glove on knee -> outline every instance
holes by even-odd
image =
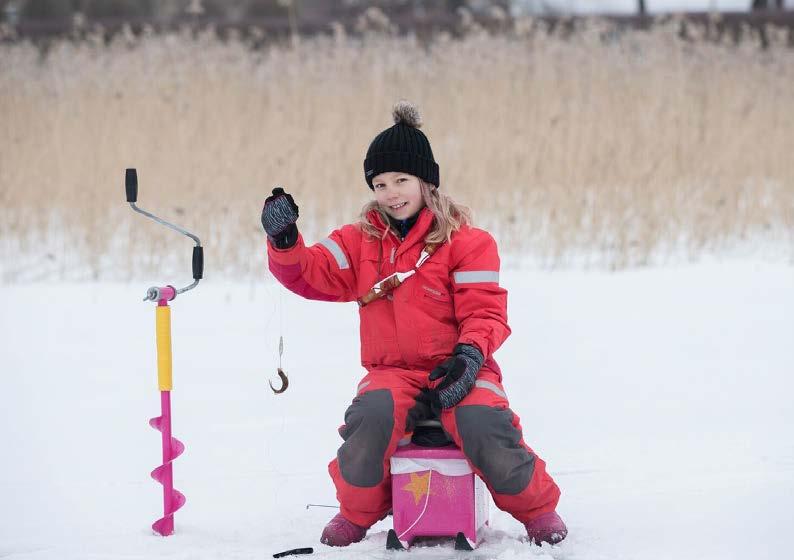
[[[438,366],[430,373],[429,379],[432,381],[440,378],[444,378],[435,390],[433,396],[434,404],[442,408],[451,408],[461,401],[471,390],[475,383],[476,376],[484,361],[484,357],[476,347],[466,344],[457,344],[453,351],[453,355]]]

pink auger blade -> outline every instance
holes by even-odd
[[[174,513],[184,505],[186,500],[184,495],[173,487],[173,476],[172,461],[182,454],[185,448],[181,441],[171,436],[171,420],[170,391],[161,391],[161,416],[153,418],[149,421],[150,425],[162,433],[162,457],[163,463],[152,471],[151,477],[163,485],[163,506],[164,516],[152,524],[152,529],[161,536],[168,536],[174,533]]]

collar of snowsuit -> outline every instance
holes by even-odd
[[[388,216],[391,227],[395,229],[399,234],[401,240],[405,239],[411,229],[415,224],[421,212],[421,210],[415,214],[415,215],[404,220],[399,220],[392,217]]]
[[[370,223],[383,233],[392,228],[401,245],[409,246],[422,241],[432,226],[435,216],[429,208],[423,207],[417,214],[405,220],[397,220],[390,217],[388,222],[384,221],[380,213],[376,210],[371,210],[368,215]],[[401,235],[403,227],[406,235]],[[405,222],[404,226],[400,222]]]

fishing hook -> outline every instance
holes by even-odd
[[[282,382],[282,386],[278,389],[275,388],[270,380],[268,382],[272,391],[276,394],[280,394],[286,391],[288,387],[289,383],[288,377],[283,370],[281,366],[282,365],[281,361],[283,353],[283,336],[280,336],[279,345],[279,365],[277,369],[277,373]]]
[[[277,373],[282,382],[282,386],[278,389],[276,389],[270,380],[268,382],[270,387],[274,394],[280,394],[286,391],[289,385],[289,381],[287,376],[281,368],[277,368]]]

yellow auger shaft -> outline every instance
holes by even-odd
[[[166,305],[158,305],[156,308],[156,339],[158,371],[158,385],[160,391],[171,391],[172,387],[172,362],[171,339],[171,322],[170,307]]]

